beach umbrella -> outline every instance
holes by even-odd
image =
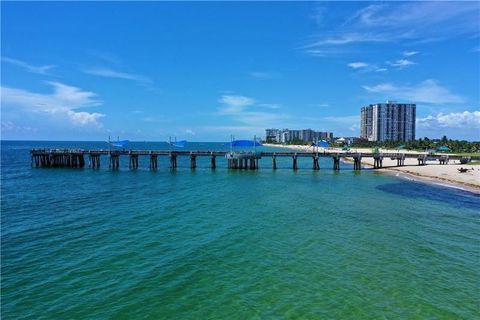
[[[317,143],[313,142],[312,142],[311,146],[313,147],[317,146],[323,148],[327,148],[329,147],[329,143],[327,141],[323,140],[319,141]]]
[[[318,146],[323,148],[327,148],[329,147],[329,143],[327,141],[323,140],[322,140],[318,142]]]

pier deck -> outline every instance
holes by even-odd
[[[333,170],[340,170],[340,158],[352,158],[354,165],[354,170],[361,170],[361,158],[374,158],[374,168],[383,168],[383,158],[389,158],[397,161],[397,166],[403,166],[406,158],[417,159],[419,165],[425,165],[427,161],[437,161],[441,164],[446,164],[451,160],[470,160],[460,156],[439,154],[415,153],[383,153],[361,152],[342,152],[327,150],[319,152],[300,152],[291,151],[269,152],[238,152],[216,151],[138,150],[108,150],[100,149],[94,150],[72,149],[31,149],[31,167],[43,167],[84,168],[87,164],[86,157],[88,161],[88,168],[99,168],[101,163],[101,157],[108,157],[109,168],[119,169],[120,157],[129,157],[129,168],[136,169],[139,165],[138,157],[150,157],[149,169],[158,169],[158,156],[168,157],[171,168],[177,168],[177,157],[190,157],[190,169],[196,169],[196,157],[210,157],[210,165],[212,169],[216,169],[216,157],[226,157],[229,169],[244,169],[257,170],[259,166],[259,160],[263,158],[271,158],[272,168],[277,169],[276,158],[281,157],[288,157],[292,159],[292,169],[298,169],[298,158],[312,158],[313,170],[320,170],[319,158],[324,157],[333,159]]]

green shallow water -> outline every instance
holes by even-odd
[[[267,160],[261,159],[261,169],[256,172],[228,172],[223,164],[213,173],[205,160],[194,173],[185,167],[171,173],[164,162],[156,173],[143,169],[135,171],[30,169],[27,149],[35,143],[2,142],[2,319],[96,319],[109,318],[140,319],[256,319],[474,319],[480,317],[480,245],[479,197],[471,193],[404,180],[366,170],[358,174],[353,172],[350,165],[344,164],[340,173],[333,173],[330,161],[322,160],[320,172],[311,172],[308,160],[301,163],[302,169],[292,173],[289,160],[282,162],[278,171],[272,171]]]

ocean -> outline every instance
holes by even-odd
[[[209,159],[198,159],[198,169],[191,171],[187,159],[179,158],[178,169],[171,172],[166,159],[160,159],[158,171],[148,170],[148,159],[141,159],[139,170],[129,170],[126,157],[118,171],[109,171],[107,158],[103,158],[100,169],[51,169],[31,168],[29,150],[34,147],[61,148],[109,149],[105,142],[51,142],[1,141],[1,319],[382,319],[480,319],[480,196],[466,191],[408,180],[372,170],[352,171],[352,165],[343,163],[340,172],[333,172],[331,159],[320,159],[320,172],[311,171],[311,159],[300,159],[298,171],[291,170],[291,159],[278,160],[278,171],[271,170],[271,159],[261,159],[259,171],[229,171],[224,160],[219,159],[215,172],[209,168]],[[193,150],[226,150],[222,143],[192,143],[187,147]],[[166,149],[165,143],[132,143],[134,149]]]

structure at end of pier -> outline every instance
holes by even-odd
[[[229,170],[230,169],[240,169],[259,170],[259,159],[262,159],[261,153],[253,152],[242,152],[240,153],[230,152],[224,155],[227,160]]]

